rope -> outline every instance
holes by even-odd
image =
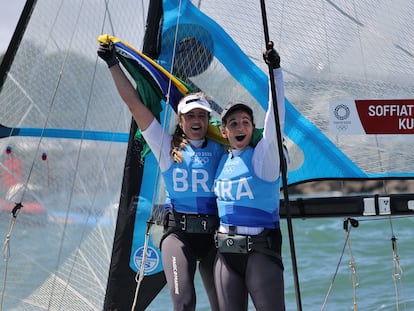
[[[391,232],[392,238],[391,236],[392,247],[393,263],[392,272],[392,276],[395,292],[395,300],[396,310],[399,311],[399,283],[401,283],[403,272],[402,268],[399,261],[399,258],[397,250],[397,239],[395,236],[391,217],[389,217],[390,226]]]
[[[10,242],[11,236],[16,220],[17,215],[20,211],[21,204],[16,204],[15,208],[13,210],[14,213],[11,213],[8,232],[5,239],[3,247],[3,251],[5,264],[5,270],[3,276],[3,284],[1,297],[0,304],[0,311],[2,310],[3,302],[6,289],[8,271],[8,267],[10,255]]]
[[[349,236],[349,231],[348,234],[346,236],[345,242],[342,249],[337,265],[333,276],[329,286],[328,290],[321,308],[321,311],[325,310],[326,305],[329,297],[333,288],[334,283],[339,270],[340,265],[342,261],[343,256],[345,251],[345,247],[346,247]]]
[[[152,207],[150,219],[147,221],[147,225],[145,235],[143,249],[143,255],[142,253],[140,268],[136,275],[135,279],[137,284],[135,291],[133,303],[130,311],[134,311],[138,300],[138,296],[141,285],[145,275],[145,266],[147,258],[147,254],[148,246],[150,238],[150,230],[155,221],[153,216],[155,203],[159,194],[157,185],[158,185],[160,178],[160,169],[158,165],[156,174],[156,178],[153,189],[152,203]],[[165,107],[165,111],[162,124],[163,128],[161,140],[161,145],[160,150],[158,155],[158,159],[160,159],[163,148],[162,144],[164,141],[164,136],[168,130],[167,122],[170,118],[172,109],[170,105],[170,93],[172,85],[171,79],[169,79],[168,90],[166,96]],[[179,26],[180,14],[178,14],[176,23],[175,34],[171,64],[169,71],[171,75],[173,72],[175,56]],[[179,5],[178,11],[181,12],[181,7],[182,1],[180,0]],[[159,218],[158,214],[155,218]]]
[[[21,198],[13,210],[9,230],[3,247],[6,266],[3,283],[3,287],[0,309],[3,303],[3,296],[5,292],[9,259],[10,257],[10,242],[15,222],[21,207],[23,207],[22,202],[25,196],[26,190],[26,185],[30,182],[38,153],[39,155],[40,146],[44,138],[44,132],[56,100],[57,92],[61,84],[62,77],[65,70],[68,58],[70,52],[69,48],[72,44],[75,37],[75,32],[74,30],[68,43],[68,47],[64,57],[54,89],[46,119],[44,123],[33,159],[26,180]],[[75,175],[72,183],[64,227],[61,237],[57,259],[57,265],[59,265],[63,250],[63,239],[65,238],[70,208],[73,197],[76,179]],[[88,116],[89,107],[91,102],[92,94],[92,88],[91,86],[87,103],[87,110],[83,122],[83,129],[85,129]],[[77,154],[75,169],[76,175],[79,169],[80,157],[83,144],[83,136]],[[50,308],[52,302],[51,300],[54,295],[57,275],[55,273],[48,302]],[[77,20],[81,17],[84,0],[81,4],[77,13],[76,20]],[[96,60],[95,69],[93,74],[92,85],[96,75],[96,68],[97,62]],[[45,44],[47,46],[52,34],[50,32],[48,38]],[[48,176],[48,186],[50,181],[49,171],[49,167],[47,162]],[[47,159],[45,152],[42,156],[43,161]],[[58,12],[62,9],[63,2],[61,2],[59,7]],[[72,265],[71,272],[76,264],[76,259]],[[75,22],[75,27],[79,27],[79,23]],[[82,235],[82,239],[86,231],[86,227]],[[108,163],[108,156],[105,162],[105,164]],[[95,192],[94,202],[97,193]],[[102,174],[105,172],[102,169]],[[91,214],[89,213],[88,220]],[[67,289],[67,284],[65,290]]]
[[[81,142],[79,146],[76,158],[75,167],[75,175],[72,181],[69,198],[67,211],[65,217],[65,221],[60,241],[60,245],[57,258],[57,265],[60,262],[63,250],[64,239],[65,239],[68,221],[70,209],[73,198],[73,193],[75,186],[76,178],[79,166],[80,160],[81,151],[83,146],[84,140],[82,135]],[[73,31],[68,44],[68,47],[65,54],[64,60],[63,60],[59,75],[54,91],[52,98],[51,104],[49,110],[48,116],[45,123],[46,125],[48,122],[50,113],[54,104],[58,89],[61,83],[62,77],[66,67],[67,61],[69,54],[69,48],[72,44],[75,37],[75,31]],[[52,283],[50,294],[49,305],[49,309],[51,308],[52,298],[55,292],[56,280],[57,277],[55,273]],[[87,107],[82,125],[84,130],[86,127],[86,122],[89,110],[91,92],[90,92],[87,104]],[[81,14],[84,1],[82,1],[77,14],[76,18],[75,29],[79,25],[78,21]],[[41,139],[44,137],[42,132]]]
[[[389,223],[391,232],[392,254],[393,258],[392,277],[395,291],[395,300],[396,310],[399,311],[399,283],[401,283],[402,275],[403,275],[403,271],[399,261],[399,258],[397,250],[397,239],[395,236],[392,220],[392,216],[388,216]],[[384,187],[385,192],[387,193],[387,191],[385,185],[385,181],[383,181]]]
[[[393,258],[392,275],[393,283],[395,291],[395,309],[398,311],[400,310],[399,301],[399,287],[401,287],[402,282],[403,270],[400,264],[399,260],[399,256],[397,250],[397,239],[394,233],[392,221],[393,218],[403,218],[405,219],[413,217],[412,215],[406,215],[402,216],[393,216],[395,217],[387,216],[380,216],[373,219],[362,219],[358,221],[353,219],[349,219],[345,220],[344,225],[345,230],[347,230],[348,221],[354,227],[358,226],[358,222],[365,222],[380,221],[389,220],[390,224],[391,232],[392,254]],[[351,250],[349,245],[351,259],[349,263],[351,269],[353,281],[354,295],[354,310],[356,310],[356,305],[357,301],[356,296],[356,288],[358,284],[355,261]],[[325,309],[324,308],[333,285],[334,280],[332,280],[331,285],[329,289],[322,308],[321,310]],[[345,226],[345,222],[347,223]]]
[[[65,221],[64,230],[63,229],[62,239],[64,238],[70,210],[70,206],[72,206],[73,195],[79,169],[82,148],[84,143],[83,134],[80,140],[81,140],[76,159],[75,174],[73,178]],[[91,85],[88,96],[87,107],[82,125],[82,129],[85,130],[88,118],[90,106],[92,99],[93,91],[93,87],[95,84],[98,62],[98,58],[96,55],[94,70],[92,74]],[[111,162],[111,158],[110,157],[113,144],[111,143],[105,155],[102,168],[99,172],[99,176],[97,176],[97,180],[105,180],[105,178],[101,177],[105,175],[107,164]],[[90,218],[98,196],[98,189],[101,187],[95,187],[95,192],[94,192],[90,202],[90,207],[84,223],[88,223]],[[79,254],[82,255],[80,247],[78,247],[71,263],[70,271],[68,279],[70,279],[75,266],[78,262]],[[81,243],[89,230],[85,225],[81,233],[79,243]],[[83,0],[79,9],[77,18],[79,18],[82,12],[82,8],[85,2]],[[121,123],[122,112],[120,111],[118,115],[118,120],[117,124]],[[53,281],[53,289],[51,295],[52,298],[54,288],[55,280],[58,276],[55,273],[55,278]],[[58,263],[60,262],[61,248],[59,251]],[[66,283],[65,292],[69,286],[69,282]],[[103,30],[105,23],[105,15],[102,27]],[[113,29],[113,27],[111,20],[110,24]],[[105,2],[107,8],[108,1]],[[114,132],[112,132],[112,137],[114,137]],[[108,13],[109,19],[111,15]],[[79,23],[74,24],[79,26]],[[71,33],[75,34],[75,31]],[[73,36],[70,42],[72,42]],[[62,246],[63,243],[59,244]]]
[[[8,266],[10,257],[10,243],[15,223],[20,210],[23,206],[22,201],[23,203],[26,193],[28,184],[31,179],[36,160],[39,153],[40,147],[42,140],[45,128],[49,118],[56,94],[57,87],[56,87],[52,101],[52,103],[50,107],[44,124],[42,128],[41,134],[38,142],[36,148],[31,165],[30,164],[29,172],[25,180],[22,184],[22,189],[20,199],[13,210],[11,216],[10,224],[8,233],[7,233],[3,248],[4,252],[5,264],[5,268],[3,282],[3,288],[0,306],[0,310],[2,309],[4,296],[6,289],[6,283],[8,270]],[[33,1],[31,10],[34,8],[35,4]],[[9,137],[12,133],[11,130]],[[50,33],[48,37],[50,39]]]
[[[133,305],[132,303],[131,311],[135,310],[138,299],[139,290],[142,282],[144,278],[145,270],[145,265],[147,258],[147,252],[148,248],[150,231],[151,223],[147,221],[147,226],[145,236],[144,244],[141,262],[140,268],[135,278],[137,284],[134,296]]]
[[[396,310],[399,311],[399,293],[398,282],[400,282],[402,277],[403,271],[400,265],[397,250],[397,240],[394,235],[393,235],[391,239],[392,243],[393,261],[393,266],[392,275],[395,291],[395,298]]]
[[[348,244],[350,258],[349,263],[349,267],[351,271],[352,282],[353,288],[353,310],[356,311],[357,309],[357,298],[356,289],[359,284],[355,260],[353,255],[350,243],[350,238],[348,238],[347,241],[347,246]]]
[[[282,183],[283,189],[287,223],[289,237],[292,266],[297,307],[298,311],[302,310],[301,296],[300,292],[298,272],[296,259],[296,255],[294,241],[292,220],[290,208],[287,178],[287,170],[286,163],[283,150],[283,146],[282,135],[280,127],[279,115],[277,105],[276,86],[275,88],[273,69],[269,63],[268,67],[270,82],[272,97],[272,101],[274,108],[274,115],[276,128],[276,132],[281,168]],[[265,47],[270,40],[266,9],[264,0],[259,1],[261,5],[262,21],[264,31]]]
[[[342,249],[335,271],[329,286],[328,290],[321,308],[321,311],[325,310],[326,305],[329,297],[332,291],[335,280],[339,270],[340,265],[342,261],[343,255],[344,255],[346,246],[348,246],[350,253],[350,260],[349,264],[352,272],[354,292],[354,310],[356,310],[356,291],[355,289],[358,284],[357,278],[355,261],[350,247],[350,238],[351,228],[358,226],[358,221],[350,218],[344,219],[344,229],[346,233],[346,237]],[[351,227],[348,226],[351,224]]]

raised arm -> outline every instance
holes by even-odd
[[[276,87],[276,91],[277,99],[276,97],[279,120],[280,129],[283,137],[285,118],[284,90],[284,86],[282,69],[280,67],[280,57],[278,53],[273,48],[273,42],[269,42],[266,50],[263,55],[265,62],[270,65],[273,70],[274,76],[274,82]],[[265,118],[265,122],[264,135],[270,136],[272,138],[276,139],[275,135],[276,127],[273,109],[273,103],[270,82],[269,80],[268,110]]]
[[[270,85],[269,86],[269,95],[268,108],[265,117],[263,137],[256,146],[253,158],[253,164],[256,174],[263,179],[269,181],[276,180],[280,174],[280,161],[278,145],[276,133],[276,127],[271,90]],[[284,86],[282,69],[280,67],[280,58],[278,53],[273,48],[273,43],[269,43],[266,51],[263,56],[265,61],[270,65],[273,70],[277,96],[277,106],[282,138],[283,136],[285,114],[284,91]]]
[[[128,107],[132,114],[139,128],[143,131],[147,129],[154,119],[152,112],[145,106],[134,87],[121,68],[115,53],[115,49],[112,43],[108,44],[100,43],[97,52],[100,58],[101,58],[106,62],[111,73],[117,89],[121,97]]]

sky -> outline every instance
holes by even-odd
[[[25,3],[25,0],[0,0],[0,53],[4,53],[6,50],[10,41],[19,18]]]

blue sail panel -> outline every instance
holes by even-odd
[[[138,206],[135,221],[132,246],[131,250],[130,267],[137,273],[140,269],[144,248],[147,226],[147,222],[151,218],[151,214],[153,206],[153,201],[156,190],[155,185],[157,185],[157,173],[153,173],[159,171],[157,162],[153,154],[151,153],[146,156],[140,194],[138,199],[137,206]],[[155,274],[163,270],[161,259],[161,254],[158,245],[154,245],[153,239],[149,239],[147,254],[144,271],[145,275],[150,275]]]
[[[191,35],[198,36],[199,30],[190,33],[196,26],[205,29],[201,36],[195,38],[205,43],[206,37],[211,38],[212,42],[208,41],[206,46],[210,45],[215,57],[221,62],[230,74],[255,98],[262,108],[266,110],[268,94],[268,76],[248,57],[228,34],[214,21],[195,7],[192,3],[186,0],[181,2],[181,8],[178,1],[164,1],[165,19],[163,33],[172,34],[169,30],[176,27],[177,16],[179,16],[180,25],[191,25],[188,30],[178,33],[177,41]],[[362,178],[367,176],[315,126],[296,110],[289,100],[285,98],[286,112],[286,134],[302,151],[305,156],[303,165],[298,169],[289,173],[288,181],[290,184],[312,179],[335,177]],[[163,47],[159,58],[161,63],[168,69],[173,51],[172,38],[165,36],[163,42]],[[314,170],[317,163],[322,164],[323,170]]]

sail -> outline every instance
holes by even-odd
[[[164,196],[163,182],[152,154],[142,157],[142,144],[135,139],[137,129],[128,110],[117,93],[107,67],[96,55],[98,35],[107,34],[120,38],[150,58],[193,90],[201,90],[210,96],[215,110],[213,117],[218,119],[222,107],[231,100],[240,99],[254,108],[256,127],[262,127],[268,94],[268,69],[260,54],[266,45],[259,1],[191,1],[187,0],[131,1],[31,1],[34,9],[26,12],[27,20],[20,25],[23,35],[11,45],[1,68],[0,119],[0,172],[2,180],[0,191],[0,237],[5,237],[4,265],[0,266],[2,308],[6,310],[39,309],[106,310],[113,309],[130,310],[135,296],[137,274],[141,267],[148,221],[152,222],[149,258],[144,263],[146,270],[139,292],[137,311],[147,307],[165,284],[157,247]],[[270,37],[281,57],[284,72],[286,116],[284,137],[289,153],[287,185],[282,185],[291,195],[291,201],[284,201],[281,212],[284,218],[290,205],[294,217],[341,217],[345,215],[411,215],[414,168],[412,151],[414,71],[412,31],[414,27],[411,2],[360,1],[353,3],[344,1],[265,1]],[[167,95],[161,102],[160,119],[166,131],[174,127],[175,113]],[[287,292],[291,295],[294,290],[289,282]]]
[[[344,61],[344,49],[332,48],[324,41],[320,42],[315,39],[307,46],[304,37],[313,35],[306,31],[297,35],[297,23],[305,24],[295,6],[284,8],[281,13],[274,2],[268,1],[268,13],[276,22],[296,17],[294,25],[271,24],[271,29],[275,32],[280,45],[278,49],[282,56],[286,79],[287,96],[285,102],[287,108],[286,125],[286,138],[290,155],[288,182],[292,191],[300,200],[292,202],[296,217],[316,217],[356,215],[387,215],[393,213],[413,213],[409,204],[410,196],[400,195],[393,197],[390,204],[389,195],[410,192],[410,180],[413,176],[412,167],[383,160],[391,156],[394,148],[384,148],[383,144],[391,142],[385,134],[398,135],[401,142],[410,140],[405,130],[390,132],[350,132],[341,128],[362,127],[382,120],[377,121],[368,114],[373,108],[366,109],[365,115],[362,101],[380,108],[387,107],[390,101],[408,112],[410,103],[410,86],[399,84],[398,92],[391,86],[384,87],[390,93],[382,94],[383,100],[375,92],[377,85],[388,79],[388,72],[382,75],[367,69],[361,72],[365,59],[349,55],[349,63]],[[188,83],[201,89],[214,98],[214,102],[220,106],[235,98],[242,99],[254,107],[258,120],[262,120],[267,101],[267,73],[259,52],[263,43],[263,30],[258,23],[251,22],[259,19],[260,12],[252,1],[244,4],[243,14],[237,15],[240,24],[234,22],[231,12],[235,4],[211,3],[199,3],[197,7],[188,1],[163,1],[164,13],[161,50],[157,60],[163,67],[170,70]],[[341,22],[345,28],[348,24],[360,25],[339,7],[333,4],[325,8],[309,5],[310,14],[325,13],[325,9],[338,18],[334,24],[312,25],[326,31],[328,43],[337,37],[336,22]],[[317,184],[309,194],[308,183],[321,180],[331,182],[323,184],[319,193]],[[406,182],[405,188],[395,190],[391,179],[398,181],[402,179]],[[244,22],[248,25],[248,40],[239,26]],[[392,122],[408,127],[408,122],[392,118]],[[293,50],[300,47],[310,55],[302,59],[304,53]],[[363,41],[360,49],[370,49]],[[377,192],[382,192],[384,197],[378,200]],[[320,54],[329,46],[328,55]],[[320,62],[329,67],[322,70]],[[360,10],[364,10],[370,4],[366,3]],[[157,257],[152,257],[149,266]],[[396,45],[392,44],[389,49],[394,49]],[[162,199],[154,203],[162,204]],[[404,59],[407,55],[398,55]],[[361,147],[361,139],[365,142]]]
[[[148,3],[133,1],[124,1],[122,6],[100,1],[27,1],[34,6],[27,14],[28,19],[19,24],[22,36],[8,49],[10,66],[2,66],[2,84],[0,98],[0,176],[0,233],[3,249],[0,269],[1,281],[1,310],[101,310],[104,302],[112,251],[131,117],[114,88],[106,66],[99,62],[96,53],[98,35],[105,31],[113,34],[122,33],[123,38],[141,47],[145,28],[145,14]],[[10,213],[20,201],[22,205],[11,229],[12,218]]]

